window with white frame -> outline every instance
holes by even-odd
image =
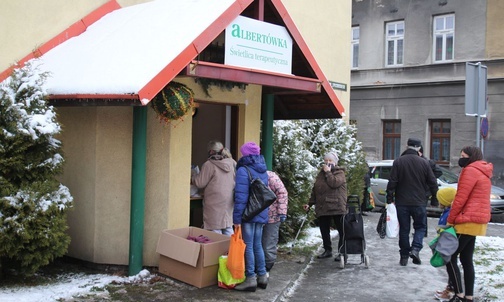
[[[404,21],[398,21],[394,22],[390,22],[386,24],[386,66],[399,66],[403,65],[404,45],[404,34],[405,28]]]
[[[442,15],[434,17],[433,24],[433,44],[434,62],[441,62],[452,61],[454,58],[454,42],[455,20],[455,14],[450,14],[448,15]]]
[[[351,49],[352,61],[352,68],[354,69],[358,68],[359,58],[359,46],[360,30],[359,26],[353,26],[352,29]]]

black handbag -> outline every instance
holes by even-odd
[[[252,178],[249,168],[245,166],[247,170],[249,178],[250,185],[249,190],[249,196],[246,208],[242,216],[242,221],[247,222],[253,218],[271,205],[277,198],[274,192],[268,186],[264,184],[260,178]]]
[[[381,239],[384,239],[386,236],[386,228],[387,216],[387,212],[386,207],[384,207],[380,210],[381,212],[381,214],[378,221],[377,227],[376,229]]]

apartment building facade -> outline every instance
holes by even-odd
[[[504,146],[504,78],[503,20],[500,16],[504,10],[504,3],[497,0],[434,0],[422,1],[352,0],[352,31],[351,48],[352,56],[350,120],[358,126],[357,135],[363,146],[369,160],[396,159],[405,148],[408,137],[421,138],[425,155],[439,163],[456,171],[457,161],[461,148],[467,145],[476,145],[479,140],[487,160],[494,164],[494,184],[502,184],[501,175],[504,169],[504,159],[501,150]],[[479,63],[487,69],[487,87],[486,114],[479,117],[465,115],[466,62],[475,66]]]

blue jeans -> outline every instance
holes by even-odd
[[[396,204],[398,220],[400,226],[399,231],[399,242],[400,252],[401,256],[408,256],[411,250],[415,249],[420,251],[423,247],[423,239],[427,229],[426,208],[425,206],[401,206]],[[411,246],[409,237],[411,229],[411,219],[413,219],[413,226],[414,230],[413,239]]]
[[[242,222],[242,236],[244,241],[246,245],[245,252],[245,277],[252,277],[257,275],[262,276],[266,274],[265,259],[264,253],[262,245],[262,233],[264,224],[260,223],[248,223]]]
[[[233,228],[231,227],[226,227],[228,228],[219,229],[209,230],[216,233],[225,235],[230,236],[234,234]]]

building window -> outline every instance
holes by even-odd
[[[401,122],[397,120],[389,120],[387,121],[383,121],[383,159],[394,159],[399,157],[400,155],[401,126]]]
[[[455,16],[452,14],[448,15],[443,15],[434,17],[433,24],[433,42],[434,62],[439,62],[452,61],[454,58],[454,44]]]
[[[405,28],[404,25],[404,21],[398,21],[396,22],[391,22],[386,24],[386,66],[399,66],[403,65],[404,36],[404,32]]]
[[[440,164],[444,164],[448,165],[450,160],[450,148],[451,128],[451,124],[450,120],[430,120],[430,130],[431,135],[430,140],[431,141],[430,148],[430,158]]]
[[[352,69],[354,69],[358,68],[359,58],[359,46],[360,30],[358,26],[353,26],[352,29],[351,49],[352,61]]]

